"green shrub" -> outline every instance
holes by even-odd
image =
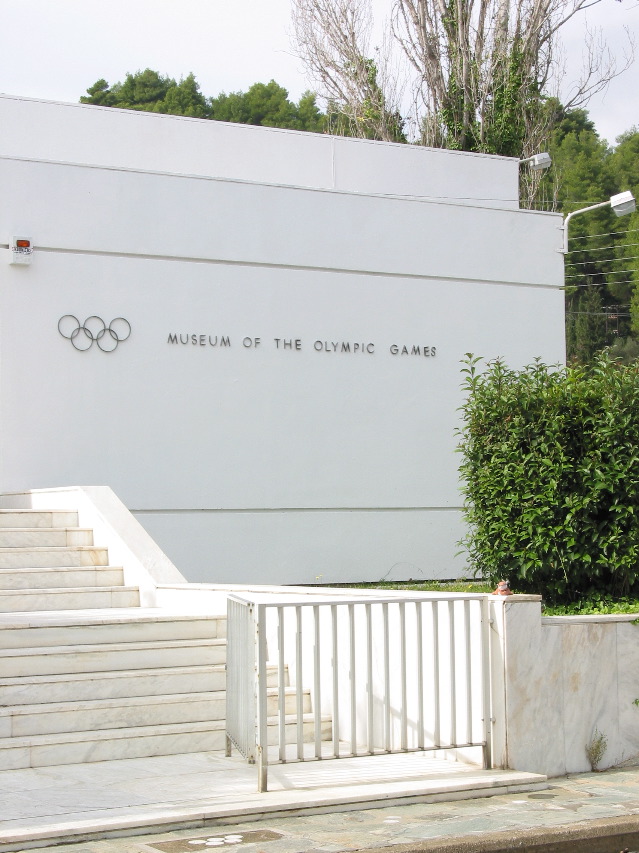
[[[520,371],[509,370],[500,360],[489,363],[484,371],[478,370],[479,359],[468,356],[464,366],[466,401],[462,409],[461,466],[468,533],[464,541],[474,574],[494,582],[505,576],[516,591],[543,593],[551,602],[570,601],[601,594],[619,597],[637,589],[639,576],[639,365],[620,365],[604,353],[587,365],[549,367],[538,361]]]

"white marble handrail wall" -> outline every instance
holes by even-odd
[[[639,695],[639,614],[590,616],[542,617],[541,596],[512,595],[507,598],[491,597],[491,666],[493,703],[493,748],[495,765],[558,776],[592,769],[585,749],[597,731],[605,737],[607,745],[599,770],[637,758],[639,754],[639,707],[633,702]]]

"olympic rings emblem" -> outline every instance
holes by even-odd
[[[108,326],[100,317],[93,315],[88,317],[82,325],[75,315],[65,315],[58,321],[58,331],[65,338],[71,341],[74,348],[79,351],[88,351],[95,342],[100,350],[104,352],[113,352],[119,343],[127,340],[131,333],[131,324],[122,317],[114,318]]]

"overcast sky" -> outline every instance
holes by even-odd
[[[288,89],[294,101],[310,86],[290,47],[290,0],[88,0],[0,0],[0,92],[11,94],[74,102],[100,77],[114,84],[128,73],[148,67],[178,79],[193,71],[205,96],[246,89],[253,83],[274,80]],[[607,93],[591,100],[590,113],[602,137],[612,143],[619,134],[639,123],[639,59],[627,73],[611,83]],[[609,43],[621,57],[624,26],[639,33],[639,0],[603,0],[587,12],[591,23],[602,27]],[[584,34],[583,16],[566,29],[564,39],[571,68],[578,71]],[[390,0],[374,0],[381,11],[390,6]]]

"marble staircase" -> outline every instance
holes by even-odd
[[[125,585],[123,568],[109,565],[107,549],[93,544],[93,531],[79,528],[76,514],[62,511],[0,510],[0,770],[221,750],[225,747],[225,697],[226,617],[172,612],[166,608],[139,607],[139,589]],[[305,738],[314,738],[309,692],[304,698]],[[274,672],[270,673],[269,713],[275,715],[279,707]],[[295,715],[295,691],[286,690],[286,714]],[[323,719],[322,738],[331,738],[331,720]],[[277,717],[269,721],[269,741],[277,736]],[[287,720],[287,741],[295,736],[293,725]]]
[[[172,613],[164,609],[139,607],[139,589],[124,584],[122,567],[109,565],[107,548],[94,545],[92,531],[78,527],[77,514],[59,511],[0,510],[0,769],[12,769],[223,749],[225,717],[225,618]]]

